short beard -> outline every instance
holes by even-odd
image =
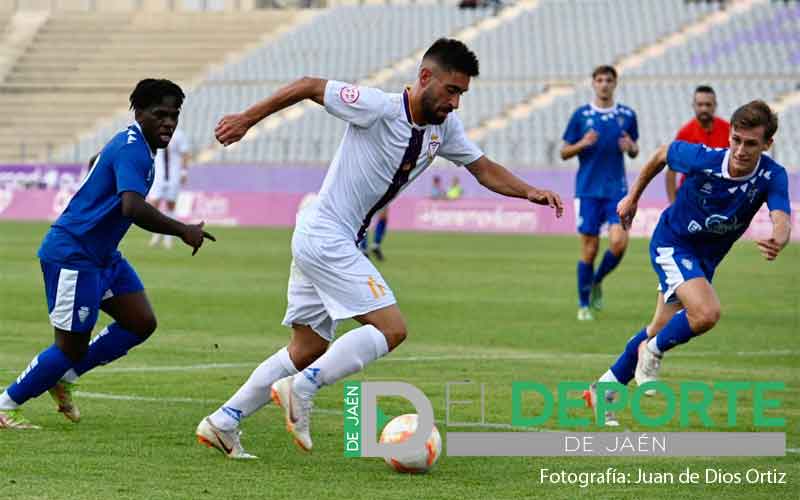
[[[439,125],[445,121],[446,117],[441,117],[437,115],[433,106],[432,100],[427,93],[424,93],[422,97],[422,113],[426,123],[428,124]]]

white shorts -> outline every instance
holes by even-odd
[[[171,182],[159,181],[157,180],[153,185],[150,191],[149,196],[154,199],[165,200],[173,202],[177,200],[181,185],[180,182]]]
[[[292,260],[287,294],[288,304],[282,324],[291,327],[292,323],[310,326],[315,332],[328,341],[333,341],[338,321],[351,318],[395,304],[396,300],[393,293],[377,269],[359,250],[354,242],[343,236],[329,234],[323,235],[310,235],[304,232],[295,231],[292,241]]]

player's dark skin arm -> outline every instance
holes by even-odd
[[[205,238],[216,241],[212,235],[202,229],[204,223],[188,225],[166,216],[145,201],[141,195],[135,192],[127,191],[122,193],[122,214],[132,219],[137,226],[148,231],[163,234],[178,236],[189,246],[193,247],[194,256],[202,245]]]
[[[310,99],[318,104],[323,105],[327,79],[304,77],[281,88],[269,97],[260,101],[243,112],[237,114],[227,115],[221,119],[215,129],[215,135],[218,141],[225,146],[232,144],[240,140],[250,128],[265,118],[275,113],[300,102],[306,99]]]
[[[480,184],[494,192],[507,196],[525,199],[537,204],[549,206],[555,209],[557,218],[563,214],[563,205],[558,194],[547,190],[542,190],[529,185],[502,166],[490,160],[485,155],[466,167],[476,178]]]

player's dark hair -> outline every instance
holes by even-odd
[[[592,79],[596,78],[598,75],[605,74],[611,75],[617,81],[617,72],[613,66],[607,65],[600,65],[595,68],[592,73]]]
[[[160,104],[165,97],[175,97],[177,101],[177,107],[181,108],[185,95],[180,87],[172,81],[165,79],[155,79],[149,78],[139,81],[130,96],[130,109],[135,110],[143,110],[155,105]]]
[[[764,137],[765,141],[769,141],[774,135],[778,128],[778,117],[763,100],[753,100],[737,109],[733,114],[730,121],[732,128],[737,129],[752,129],[761,126],[765,126]]]
[[[476,55],[462,42],[456,39],[440,38],[434,42],[424,54],[423,60],[429,59],[433,61],[444,70],[450,72],[459,72],[471,77],[477,77],[479,74],[479,63]]]
[[[695,94],[700,93],[707,93],[716,96],[716,94],[714,90],[711,86],[707,85],[700,85],[696,87],[694,92]]]

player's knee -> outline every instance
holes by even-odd
[[[140,318],[137,322],[133,331],[132,332],[143,339],[147,338],[154,333],[157,328],[157,321],[154,314],[149,314]]]
[[[305,343],[301,344],[295,343],[291,343],[287,348],[290,358],[295,367],[298,371],[303,370],[325,353],[327,349],[327,342],[322,343]]]
[[[693,332],[699,335],[712,329],[720,319],[721,313],[719,305],[715,304],[701,306],[694,311],[689,311],[689,321]]]
[[[59,350],[72,362],[78,362],[85,356],[88,351],[88,333],[85,340],[77,337],[71,339],[63,337],[57,338],[55,343]]]
[[[406,326],[404,322],[399,322],[396,324],[390,325],[381,331],[384,335],[386,339],[389,350],[391,351],[401,344],[406,338],[408,334]]]
[[[617,258],[621,258],[625,252],[627,247],[627,239],[622,241],[617,241],[610,243],[609,248],[612,254],[614,254]]]

